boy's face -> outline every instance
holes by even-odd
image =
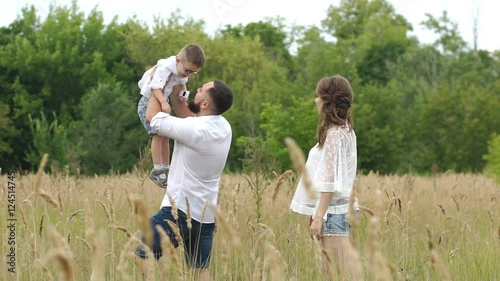
[[[188,77],[192,75],[197,73],[201,68],[191,63],[187,62],[187,60],[177,58],[177,71],[180,77]]]

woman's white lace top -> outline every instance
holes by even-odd
[[[326,214],[342,214],[347,213],[349,197],[351,193],[356,176],[357,166],[357,160],[356,137],[354,130],[340,126],[334,126],[328,130],[327,136],[323,146],[320,150],[317,143],[310,151],[306,163],[306,170],[312,183],[312,187],[316,192],[316,196],[312,198],[308,195],[301,176],[293,198],[290,207],[295,212],[308,215],[313,215],[319,203],[319,198],[320,192],[333,192],[334,196],[324,217],[326,220]],[[358,208],[356,199],[355,204],[355,209]]]

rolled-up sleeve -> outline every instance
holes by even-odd
[[[156,70],[151,80],[150,85],[151,89],[163,89],[166,83],[166,81],[171,72],[168,70],[167,65],[167,61],[166,59],[162,59],[157,62]]]
[[[159,135],[166,136],[170,138],[181,142],[187,145],[191,145],[195,137],[194,131],[195,133],[194,118],[192,117],[182,118],[176,117],[164,112],[159,112],[151,119],[150,125],[153,131]]]

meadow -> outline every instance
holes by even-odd
[[[500,190],[498,184],[482,175],[470,174],[440,174],[427,177],[411,175],[380,175],[372,173],[358,176],[354,191],[360,205],[360,213],[353,225],[350,254],[357,269],[359,280],[500,280]],[[2,230],[2,265],[1,280],[143,280],[135,261],[133,251],[140,242],[145,220],[158,210],[164,191],[153,184],[147,177],[147,172],[136,171],[128,174],[87,177],[45,173],[40,170],[37,174],[17,175],[12,181],[15,185],[15,273],[8,272],[9,237],[7,200],[9,192],[8,175],[0,176],[2,207],[0,226]],[[292,170],[269,177],[258,174],[223,174],[219,199],[220,209],[210,272],[214,280],[327,280],[318,263],[320,250],[316,241],[308,236],[308,217],[290,212],[289,205],[299,176]],[[146,267],[146,280],[193,280],[190,272],[185,270],[182,248],[173,249],[168,241],[164,241],[165,256],[156,263],[151,260]]]

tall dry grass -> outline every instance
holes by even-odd
[[[481,175],[461,174],[446,174],[430,177],[369,175],[358,175],[355,188],[361,208],[353,237],[351,255],[358,280],[500,280],[498,268],[500,261],[500,190],[498,185]],[[41,172],[35,175],[20,175],[16,178],[17,250],[17,277],[4,270],[0,273],[0,280],[142,280],[142,274],[135,262],[134,249],[139,245],[142,232],[146,231],[143,214],[151,215],[158,210],[164,191],[136,173],[117,176],[73,177],[61,174],[51,175]],[[270,176],[262,195],[262,209],[256,214],[250,183],[244,175],[223,175],[217,215],[220,222],[215,238],[211,269],[212,280],[327,280],[318,261],[318,244],[308,236],[308,217],[290,212],[289,206],[298,178],[295,172],[288,171],[283,175]],[[193,276],[185,267],[182,249],[173,249],[170,243],[162,239],[165,255],[156,263],[147,263],[145,277],[149,280],[193,280]],[[2,198],[7,198],[7,178],[4,174],[0,178]],[[6,230],[5,207],[2,201],[1,229]],[[7,233],[2,232],[2,253],[6,252]],[[6,256],[2,255],[2,269],[6,263]]]

